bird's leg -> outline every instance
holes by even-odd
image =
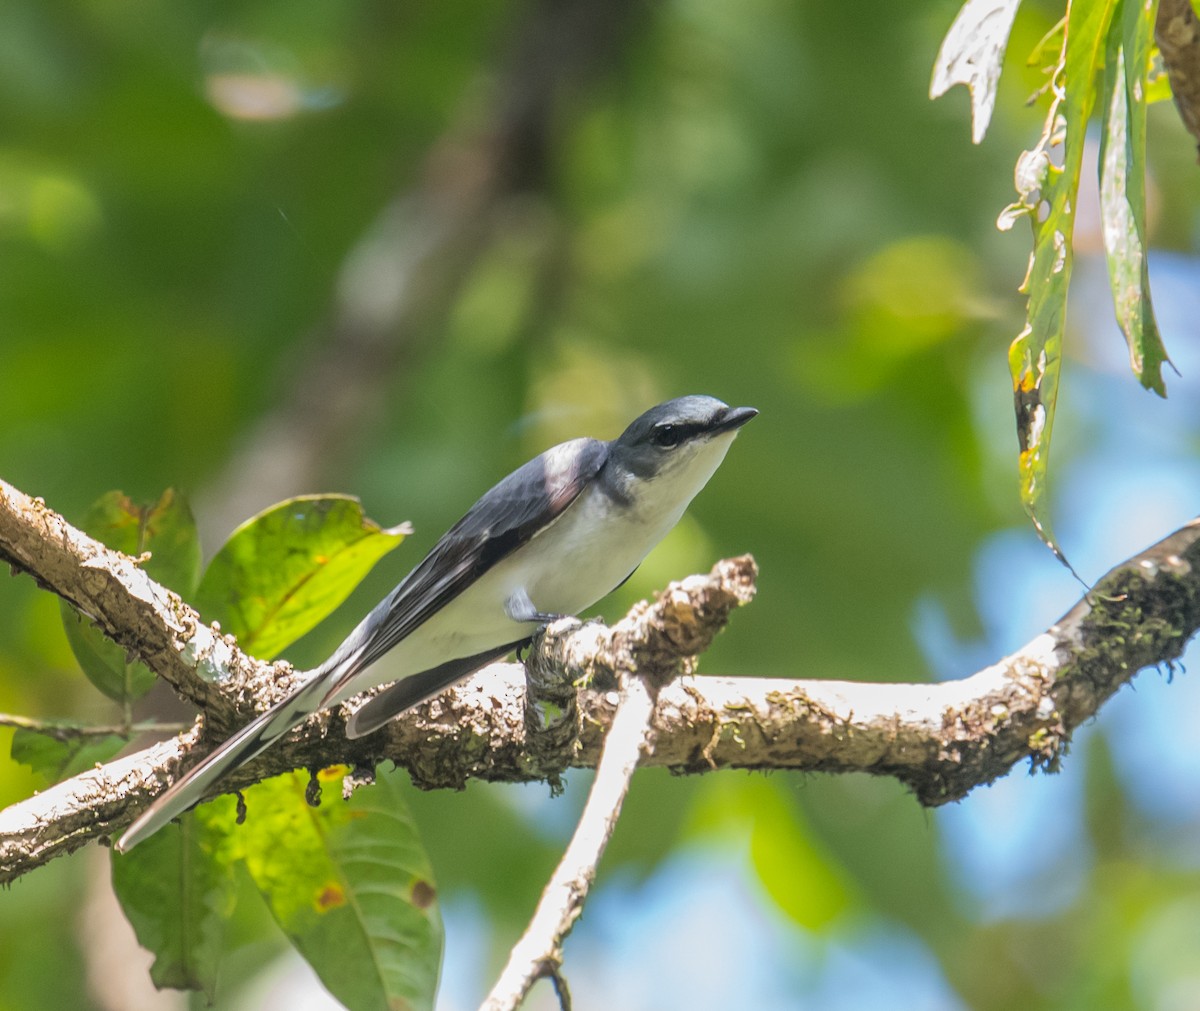
[[[530,622],[542,625],[547,625],[567,615],[542,612],[535,607],[523,586],[514,591],[507,600],[505,606],[506,613],[511,620],[518,622]]]

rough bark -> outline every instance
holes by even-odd
[[[553,778],[569,767],[594,767],[615,706],[615,672],[640,671],[662,683],[653,719],[655,749],[645,762],[692,774],[727,768],[867,772],[898,777],[930,806],[959,798],[1028,758],[1039,768],[1055,769],[1075,727],[1093,716],[1107,698],[1144,666],[1172,665],[1200,624],[1200,526],[1198,519],[1112,571],[1064,617],[1018,652],[962,680],[932,685],[694,676],[695,659],[738,606],[752,597],[756,570],[749,557],[720,562],[711,573],[671,584],[653,604],[642,604],[614,626],[561,620],[534,645],[529,661],[542,682],[576,681],[576,708],[564,710],[567,725],[531,729],[526,718],[525,668],[518,664],[495,664],[363,741],[346,741],[343,722],[355,704],[319,715],[221,785],[230,791],[292,768],[395,761],[423,788],[459,788],[469,779],[516,781]],[[134,561],[91,540],[39,502],[0,482],[0,557],[80,608],[205,712],[201,725],[179,737],[82,774],[0,812],[0,884],[55,857],[113,833],[229,731],[287,691],[293,674],[287,664],[254,661],[201,621],[187,605],[149,579]]]
[[[1186,128],[1200,146],[1200,24],[1188,0],[1159,0],[1155,29],[1155,40],[1160,50],[1178,112]]]

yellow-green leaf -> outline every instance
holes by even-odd
[[[237,529],[208,566],[197,594],[197,606],[206,620],[219,620],[223,630],[236,636],[243,650],[267,660],[314,627],[337,607],[381,557],[399,545],[409,530],[407,525],[385,530],[365,516],[358,500],[345,496],[308,496],[287,500],[257,515]]]
[[[244,792],[247,814],[244,824],[230,830],[232,838],[277,922],[328,988],[345,1006],[358,1009],[432,1008],[440,969],[442,932],[431,868],[398,786],[398,774],[380,775],[375,785],[358,790],[348,802],[341,799],[341,772],[322,773],[323,799],[317,808],[306,803],[309,775],[300,771],[265,781]]]
[[[851,879],[836,858],[827,852],[811,832],[798,806],[788,796],[789,787],[781,780],[708,778],[690,816],[691,830],[702,835],[749,832],[749,852],[753,867],[764,889],[780,909],[796,923],[811,931],[820,931],[833,925],[858,902]]]

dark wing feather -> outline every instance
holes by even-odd
[[[391,685],[371,698],[351,716],[346,725],[347,738],[354,739],[370,734],[407,709],[440,694],[444,689],[531,640],[527,638],[502,645],[478,655],[449,661],[429,670],[405,678]]]
[[[559,446],[531,460],[495,485],[439,540],[430,552],[368,616],[363,636],[352,635],[321,667],[322,676],[337,672],[328,694],[333,696],[357,673],[371,665],[470,585],[476,579],[529,540],[551,520],[561,514],[602,470],[608,455],[608,443],[592,439],[582,439],[568,451]]]

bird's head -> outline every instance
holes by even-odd
[[[694,395],[677,398],[653,407],[634,420],[612,445],[612,456],[616,463],[638,479],[676,479],[701,488],[719,465],[741,426],[757,415],[758,410],[748,407],[730,407],[721,401],[709,396]]]

